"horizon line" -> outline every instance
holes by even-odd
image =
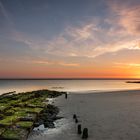
[[[140,78],[100,78],[102,77],[98,78],[79,78],[75,77],[73,78],[67,77],[65,78],[0,78],[0,80],[140,80]]]

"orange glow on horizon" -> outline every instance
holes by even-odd
[[[109,66],[111,67],[108,67],[104,66],[100,68],[86,67],[70,68],[61,67],[57,68],[46,68],[38,67],[34,68],[34,67],[27,70],[27,69],[18,70],[14,71],[14,70],[0,72],[1,78],[4,78],[3,75],[5,76],[6,74],[6,78],[140,78],[140,69],[138,68],[131,67],[131,68],[126,67],[120,68],[116,68]]]

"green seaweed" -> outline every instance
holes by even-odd
[[[33,122],[29,121],[20,121],[15,124],[19,127],[26,128],[31,128],[33,126]]]
[[[29,131],[27,131],[24,129],[8,129],[5,131],[4,132],[2,135],[3,140],[4,139],[15,140],[20,140],[26,136],[28,132]]]
[[[25,139],[26,138],[28,134],[30,129],[32,128],[37,117],[44,109],[47,105],[46,101],[45,103],[47,97],[51,98],[56,97],[62,94],[62,93],[54,91],[44,90],[39,90],[41,91],[36,91],[23,93],[10,95],[6,96],[0,96],[0,138],[5,139],[15,140],[19,140],[23,138]],[[49,105],[48,108],[49,110]]]

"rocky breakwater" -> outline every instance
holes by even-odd
[[[1,96],[0,101],[0,139],[5,140],[25,140],[27,139],[29,134],[33,129],[38,123],[38,125],[43,124],[47,127],[54,127],[53,121],[57,119],[57,113],[59,112],[58,108],[54,106],[49,104],[49,102],[46,102],[46,99],[50,98],[54,98],[59,96],[63,94],[63,92],[52,91],[46,90],[38,90],[40,91],[35,91],[23,93]]]

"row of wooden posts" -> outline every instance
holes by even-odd
[[[82,134],[82,139],[87,139],[88,137],[88,128],[84,128],[82,133],[82,130],[81,124],[78,124],[77,127],[77,134],[81,135]],[[75,123],[78,123],[78,119],[75,113],[73,116],[73,118],[75,121]],[[65,94],[65,99],[69,98],[68,97],[68,94],[66,92]]]
[[[88,128],[84,128],[82,133],[82,130],[81,124],[78,124],[77,127],[77,134],[81,135],[82,134],[82,139],[87,139],[88,137]],[[75,113],[73,116],[73,118],[75,121],[75,123],[78,123],[78,119]]]

